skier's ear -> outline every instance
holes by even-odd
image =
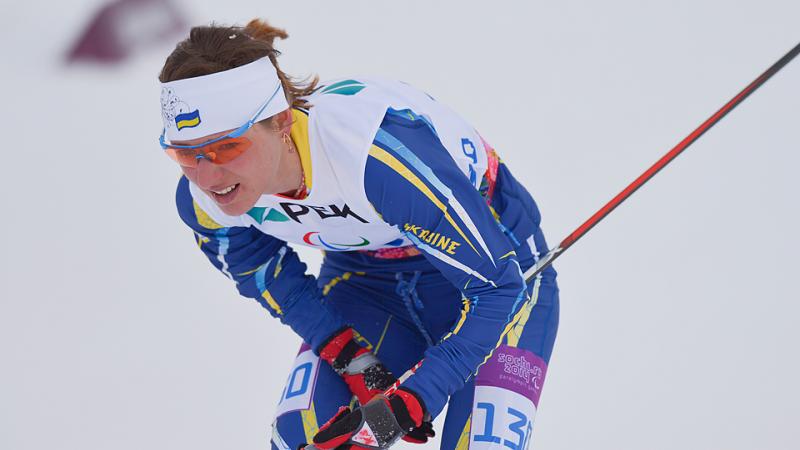
[[[273,130],[286,134],[289,134],[293,122],[293,118],[291,108],[289,108],[273,116],[271,120],[272,124]]]

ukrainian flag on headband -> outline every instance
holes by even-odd
[[[175,117],[175,120],[178,130],[185,128],[195,127],[201,123],[200,115],[199,114],[199,109],[189,113],[179,114]]]

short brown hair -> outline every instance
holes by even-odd
[[[190,30],[189,37],[177,44],[176,48],[167,58],[158,79],[163,83],[210,74],[227,70],[247,64],[267,56],[275,67],[289,104],[294,107],[311,107],[302,97],[308,95],[316,89],[318,82],[318,76],[303,80],[297,80],[284,73],[278,66],[277,58],[281,53],[273,47],[274,38],[287,39],[288,35],[285,30],[270,26],[267,22],[254,18],[245,27],[235,26],[221,26],[215,25],[194,27]]]

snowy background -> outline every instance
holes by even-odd
[[[139,51],[118,66],[62,65],[63,57],[102,1],[27,2],[4,0],[0,44],[4,60],[0,88],[3,150],[0,234],[5,235],[0,274],[0,449],[266,449],[273,410],[300,341],[252,301],[239,298],[231,283],[209,266],[174,211],[173,192],[179,172],[156,145],[160,126],[157,75],[176,38]],[[798,59],[776,76],[558,260],[563,318],[534,432],[534,449],[795,449],[800,435],[799,288],[800,218],[800,63]],[[371,74],[396,77],[426,90],[467,117],[497,149],[538,201],[550,243],[555,244],[800,40],[800,1],[777,1],[364,2],[178,1],[190,24],[241,23],[258,16],[287,29],[291,37],[280,44],[282,68],[293,75],[320,74],[322,78]],[[313,272],[321,260],[313,251],[302,251]]]

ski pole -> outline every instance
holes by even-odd
[[[553,249],[524,273],[527,282],[529,282],[569,248],[611,212],[707,131],[764,83],[791,61],[800,51],[800,42],[770,67],[709,118],[618,194],[562,241],[557,247]]]

